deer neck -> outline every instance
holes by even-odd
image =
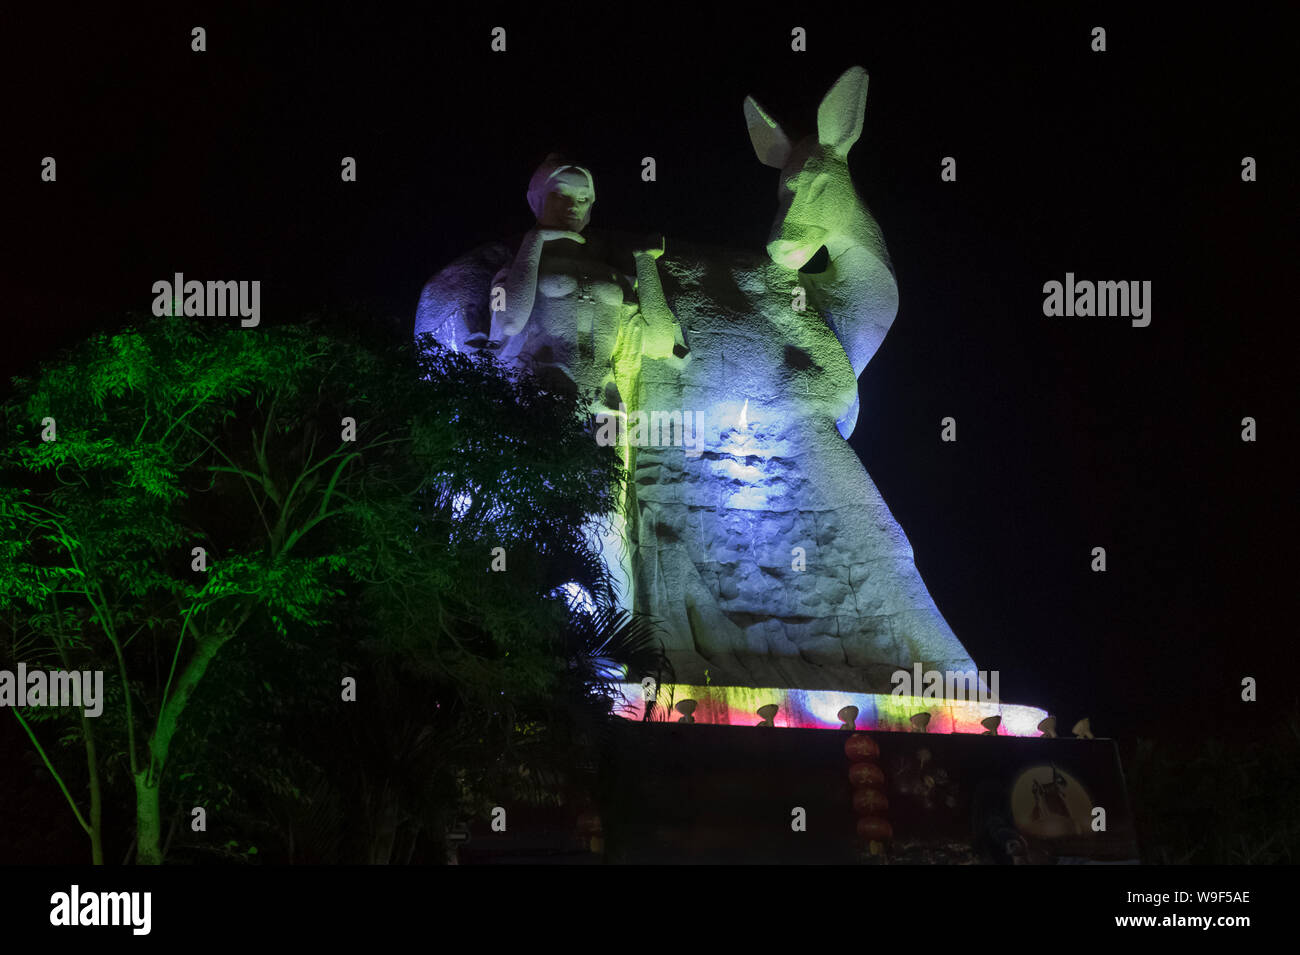
[[[827,277],[833,282],[842,279],[844,268],[860,258],[861,254],[866,253],[887,262],[881,230],[854,189],[854,200],[849,217],[843,228],[837,230],[829,236],[825,243],[830,261]]]
[[[843,345],[855,375],[860,374],[881,343],[896,314],[898,292],[880,228],[855,191],[853,208],[840,227],[832,231],[824,241],[830,260],[826,269],[819,273],[802,273],[798,280],[809,287],[809,298]]]

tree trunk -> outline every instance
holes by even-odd
[[[162,864],[161,825],[159,802],[159,790],[170,746],[190,697],[204,676],[209,665],[220,649],[233,635],[233,631],[219,637],[196,640],[195,652],[179,675],[172,695],[164,704],[148,746],[152,767],[147,767],[135,775],[137,799],[137,865],[153,865]]]
[[[161,829],[159,794],[160,785],[156,779],[151,783],[148,779],[148,770],[135,774],[137,809],[137,852],[136,865],[160,865],[162,861],[162,852],[160,843]]]
[[[87,756],[89,775],[90,803],[90,837],[92,845],[92,865],[103,865],[102,806],[102,798],[93,730],[89,718],[82,714],[83,735]]]

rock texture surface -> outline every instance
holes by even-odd
[[[684,364],[649,360],[642,366],[642,407],[696,411],[703,453],[693,457],[684,447],[641,447],[635,451],[636,513],[630,527],[637,606],[663,618],[671,637],[670,654],[682,682],[723,684],[890,692],[890,674],[920,661],[929,669],[974,669],[974,664],[937,609],[917,571],[909,542],[839,427],[856,412],[856,376],[845,351],[818,310],[795,312],[788,306],[797,286],[815,294],[811,280],[762,256],[684,246],[671,240],[661,266],[666,294],[691,350]]]
[[[881,232],[853,186],[845,157],[862,130],[868,76],[856,66],[842,75],[818,107],[817,133],[795,144],[752,98],[743,107],[758,159],[780,170],[775,221],[766,250],[750,252],[695,246],[668,238],[666,253],[640,247],[620,305],[601,312],[575,298],[573,335],[592,320],[625,324],[604,330],[610,340],[628,341],[629,322],[661,345],[615,352],[613,373],[630,415],[655,413],[688,426],[633,436],[623,453],[635,480],[621,527],[620,575],[630,580],[629,604],[661,619],[678,680],[684,683],[888,693],[897,669],[973,670],[976,666],[939,612],[914,566],[912,547],[847,440],[858,415],[857,378],[880,344],[897,312],[898,293]],[[487,276],[509,274],[511,252],[493,244],[458,260],[431,279],[420,302],[416,331],[428,330],[445,343],[482,344],[502,325],[487,314]],[[553,275],[566,245],[535,240],[531,275]],[[552,294],[545,308],[552,330],[566,305]],[[502,353],[527,359],[508,339],[499,343]],[[570,216],[568,229],[580,229],[586,220]],[[581,267],[576,289],[593,267]]]

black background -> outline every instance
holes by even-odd
[[[1105,8],[983,10],[826,4],[773,17],[750,9],[617,4],[587,14],[573,4],[395,14],[367,5],[286,12],[218,7],[153,13],[102,9],[10,14],[5,33],[3,332],[0,369],[7,379],[84,335],[151,306],[153,281],[173,277],[262,280],[262,323],[290,322],[317,306],[357,302],[409,333],[421,284],[440,266],[476,245],[532,226],[523,192],[545,153],[559,148],[593,169],[598,190],[592,225],[760,249],[775,211],[776,173],[754,159],[740,104],[751,93],[795,135],[812,131],[817,103],[841,71],[857,63],[871,74],[865,131],[849,157],[857,185],[886,235],[902,297],[897,321],[861,379],[862,411],[852,442],[914,546],[917,564],[938,606],[982,669],[1000,669],[1002,698],[1049,708],[1065,726],[1088,714],[1098,735],[1258,733],[1274,707],[1294,700],[1295,505],[1296,49],[1279,7],[1170,18]],[[1152,322],[1042,316],[1043,282],[1077,278],[1152,281]],[[1260,704],[1240,703],[1241,677],[1259,679]],[[790,27],[807,28],[809,53],[790,52]],[[490,52],[490,29],[507,27],[508,53]],[[958,443],[940,442],[940,418],[957,418]],[[341,157],[356,157],[359,182],[340,182]],[[958,182],[940,182],[941,157],[957,157]],[[190,51],[190,28],[207,27],[207,53]],[[57,158],[58,183],[40,181],[41,157]],[[1257,158],[1259,182],[1241,182],[1241,158]],[[1108,52],[1092,53],[1090,29],[1107,27]],[[1240,441],[1244,415],[1258,419],[1258,443]],[[1109,572],[1090,571],[1092,547],[1106,547]],[[657,159],[658,182],[639,179],[645,155]]]

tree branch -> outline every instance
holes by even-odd
[[[39,741],[16,707],[11,709],[14,715],[27,734],[67,800],[79,823],[88,835],[92,834],[92,830],[75,803],[62,778],[50,761]]]

